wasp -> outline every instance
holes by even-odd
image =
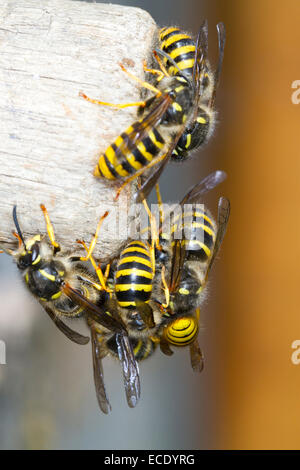
[[[44,215],[51,246],[46,242],[45,237],[39,234],[25,240],[17,218],[16,205],[13,209],[13,218],[16,229],[15,235],[19,242],[18,248],[14,251],[2,247],[5,252],[13,257],[29,291],[41,304],[51,319],[62,332],[72,341],[81,345],[89,343],[89,338],[74,331],[63,322],[61,318],[78,318],[84,315],[90,326],[93,351],[95,382],[97,386],[97,395],[100,406],[104,412],[108,412],[110,406],[105,393],[104,383],[101,386],[101,379],[103,375],[95,340],[97,329],[101,328],[106,335],[115,336],[118,354],[123,371],[125,388],[128,404],[132,407],[136,405],[140,396],[139,372],[127,331],[126,326],[117,315],[111,315],[108,309],[102,307],[110,296],[110,292],[106,282],[107,274],[103,275],[101,268],[96,263],[92,254],[102,222],[107,217],[108,211],[99,220],[94,236],[88,248],[82,240],[77,242],[83,244],[87,252],[87,256],[81,256],[63,253],[59,244],[55,239],[54,230],[45,206],[40,204]],[[92,262],[96,274],[92,273],[83,266],[83,262],[88,260]],[[95,364],[99,365],[97,371]]]
[[[136,301],[138,296],[131,298],[131,308],[121,313],[132,336],[138,338],[150,338],[154,342],[159,343],[162,352],[168,355],[172,354],[171,346],[189,346],[192,366],[193,370],[202,371],[204,363],[203,356],[197,339],[199,328],[200,307],[204,299],[209,273],[222,243],[227,227],[230,211],[230,204],[228,199],[220,197],[218,207],[218,218],[216,223],[207,208],[201,204],[202,196],[222,182],[227,175],[220,170],[212,173],[191,188],[179,204],[181,218],[177,213],[171,221],[169,234],[162,224],[155,238],[155,275],[152,279],[151,287],[143,301]],[[161,221],[165,218],[161,209]]]
[[[80,91],[80,96],[92,103],[120,108],[137,105],[139,118],[114,141],[99,158],[94,174],[97,177],[112,180],[123,179],[124,181],[117,193],[116,198],[127,184],[147,172],[146,176],[136,196],[137,202],[145,199],[156,183],[166,165],[172,156],[177,144],[185,129],[197,119],[199,105],[201,81],[206,66],[201,43],[203,33],[199,36],[194,53],[194,65],[192,74],[185,74],[181,72],[176,75],[170,75],[159,57],[160,51],[154,51],[161,70],[149,69],[144,65],[144,70],[158,77],[156,86],[142,81],[130,73],[120,64],[123,71],[153,93],[151,97],[143,101],[134,103],[114,104],[91,99]]]
[[[216,92],[219,82],[224,55],[225,39],[225,27],[223,23],[219,23],[217,26],[219,49],[219,56],[218,65],[214,73],[208,59],[208,33],[207,20],[201,26],[198,35],[196,44],[190,36],[177,27],[165,27],[160,30],[159,35],[159,43],[161,50],[164,55],[164,63],[170,75],[181,75],[192,78],[195,64],[195,51],[200,48],[202,55],[202,67],[200,75],[198,76],[199,84],[198,110],[195,119],[191,121],[187,124],[174,149],[171,158],[180,161],[187,159],[191,152],[199,148],[208,142],[214,131],[216,123],[216,117],[215,104]]]
[[[205,291],[209,274],[220,248],[225,235],[230,213],[230,202],[226,197],[220,197],[218,205],[217,224],[210,213],[201,202],[203,195],[222,182],[226,176],[225,172],[217,171],[209,175],[189,190],[180,203],[182,214],[180,220],[177,215],[173,220],[169,240],[165,236],[163,249],[169,253],[168,276],[162,270],[162,281],[166,299],[165,303],[161,302],[162,318],[164,319],[163,328],[160,332],[163,340],[168,344],[179,347],[189,345],[191,358],[191,363],[194,370],[202,371],[203,365],[203,356],[197,340],[200,308],[205,296]],[[167,350],[167,355],[171,353]]]

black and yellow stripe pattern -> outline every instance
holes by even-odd
[[[116,272],[115,285],[115,290],[118,303],[120,307],[127,308],[135,308],[137,300],[144,302],[148,302],[150,299],[152,291],[153,269],[150,250],[146,243],[139,241],[134,241],[129,243],[125,249],[121,253]]]
[[[159,153],[164,148],[165,142],[157,129],[150,127],[145,137],[141,140],[136,139],[133,145],[131,134],[139,127],[142,120],[134,122],[124,133],[123,133],[106,149],[105,153],[100,156],[94,172],[95,177],[102,177],[111,180],[126,177],[133,174],[150,163]],[[132,149],[132,151],[128,151],[128,147]]]
[[[170,55],[170,56],[176,63],[179,69],[183,72],[191,75],[193,71],[194,62],[195,54],[195,43],[190,36],[185,33],[180,29],[176,27],[166,27],[161,29],[159,34],[160,46],[163,51]],[[170,75],[176,75],[180,71],[165,59],[167,70]]]
[[[186,346],[192,343],[195,339],[198,333],[198,323],[196,318],[192,316],[187,316],[176,319],[166,327],[165,326],[164,335],[167,341],[171,344],[175,346]]]
[[[180,215],[174,218],[174,223],[171,228],[172,240],[173,245],[175,239],[180,239],[185,246],[186,254],[186,259],[196,259],[203,262],[211,257],[216,237],[215,224],[213,220],[206,211],[195,208],[195,209],[184,211],[182,219],[182,223],[179,219]]]

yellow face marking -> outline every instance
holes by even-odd
[[[196,119],[198,123],[202,124],[206,124],[207,123],[206,119],[202,117],[199,117]]]
[[[182,86],[181,84],[180,86],[175,88],[175,92],[177,93],[181,92],[184,88],[183,84]]]
[[[186,139],[187,141],[185,147],[186,149],[189,148],[189,147],[191,143],[191,134],[187,134]]]
[[[176,102],[175,101],[172,105],[173,108],[177,111],[181,112],[182,110],[182,108],[180,104]]]
[[[51,299],[54,300],[60,297],[62,293],[62,291],[60,291],[56,293],[51,296]]]
[[[31,238],[31,239],[26,242],[26,247],[27,252],[30,252],[30,250],[34,244],[36,242],[40,242],[41,240],[41,235],[35,235],[35,236]],[[24,254],[25,256],[26,252],[26,251],[23,251],[22,255]]]
[[[185,288],[180,288],[179,291],[180,294],[183,295],[187,295],[189,294],[189,290]]]
[[[187,118],[187,115],[184,114],[182,117],[182,123],[186,123],[185,122]]]
[[[184,83],[187,83],[187,80],[185,78],[181,77],[177,77],[176,80]]]
[[[58,271],[58,272],[60,276],[64,276],[65,272],[63,271]]]
[[[39,263],[41,259],[40,255],[38,255],[38,256],[34,262],[32,262],[32,265],[38,264]]]
[[[29,281],[29,277],[27,272],[25,275],[25,282],[28,283]]]
[[[48,273],[45,270],[41,269],[38,271],[45,277],[49,280],[54,282],[55,280],[55,276]]]

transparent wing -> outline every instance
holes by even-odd
[[[181,207],[185,204],[190,204],[199,202],[200,198],[206,193],[213,189],[227,178],[227,174],[223,171],[217,170],[219,171],[212,172],[189,190],[180,203]]]
[[[154,168],[154,169],[142,184],[136,194],[135,199],[136,203],[140,202],[144,199],[146,199],[155,185],[158,181],[174,150],[176,146],[178,141],[182,134],[185,128],[185,123],[180,128],[175,137],[172,141],[166,154],[163,160],[158,164]]]
[[[198,339],[196,339],[190,346],[190,357],[192,369],[196,372],[202,372],[202,371],[204,367],[204,358],[203,354],[199,345]]]
[[[71,298],[76,303],[83,306],[87,315],[92,318],[102,326],[113,332],[117,333],[126,332],[126,328],[121,319],[117,319],[112,316],[107,314],[105,309],[101,308],[94,303],[90,301],[83,295],[78,291],[74,289],[66,282],[65,282],[62,287],[63,292]]]
[[[191,188],[181,201],[180,205],[196,203],[199,201],[204,194],[211,190],[226,179],[227,176],[225,172],[221,171],[215,171],[202,180]],[[178,240],[174,239],[174,245],[172,251],[171,269],[170,284],[170,291],[173,292],[177,289],[180,281],[182,269],[185,261],[185,246],[180,239]]]
[[[219,56],[217,68],[215,72],[214,83],[214,87],[212,95],[210,102],[210,106],[213,106],[215,99],[216,95],[216,91],[218,87],[219,83],[222,66],[224,57],[224,51],[226,38],[226,34],[225,25],[221,22],[217,24],[218,39],[219,51]]]
[[[230,201],[226,198],[222,196],[219,200],[218,209],[218,223],[217,221],[218,228],[213,253],[208,266],[206,274],[206,279],[214,262],[215,258],[218,253],[226,232],[227,227],[230,214]]]
[[[108,399],[105,388],[104,381],[104,377],[102,364],[102,360],[106,354],[101,348],[101,344],[98,339],[98,335],[94,327],[91,325],[91,338],[92,348],[93,366],[94,380],[97,399],[100,407],[103,413],[108,414],[111,410],[111,406]]]
[[[116,340],[119,359],[123,370],[123,374],[126,396],[129,407],[134,408],[137,404],[140,398],[140,387],[139,370],[137,362],[134,356],[133,350],[129,339],[127,334],[116,334]]]
[[[46,306],[44,306],[44,308],[46,312],[57,327],[66,337],[75,343],[79,344],[80,345],[86,345],[89,341],[89,337],[81,335],[81,334],[73,330],[64,323],[50,307]]]
[[[131,153],[135,148],[138,143],[142,141],[147,134],[147,132],[158,124],[171,104],[173,100],[168,93],[165,93],[161,95],[161,97],[157,98],[157,102],[144,117],[140,121],[136,121],[132,126],[133,130],[127,134],[125,132],[122,136],[123,141],[115,150],[116,155],[120,157],[124,154]]]

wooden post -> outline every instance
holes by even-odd
[[[65,0],[6,0],[0,6],[0,126],[1,132],[0,157],[0,242],[12,242],[12,206],[17,203],[19,221],[25,236],[45,232],[45,224],[39,205],[45,203],[55,229],[56,237],[64,249],[78,249],[75,242],[79,237],[89,242],[95,230],[99,217],[107,210],[112,211],[115,206],[113,199],[118,185],[97,179],[92,174],[99,155],[136,117],[136,107],[118,110],[85,102],[79,95],[79,91],[84,91],[89,96],[113,103],[140,101],[141,93],[139,85],[125,74],[119,66],[120,61],[136,76],[143,78],[143,60],[150,56],[156,31],[155,23],[148,13],[139,9],[105,4],[95,4]],[[114,233],[115,228],[111,213],[103,226],[94,254],[103,259],[116,253],[122,242]],[[118,207],[124,215],[131,200],[131,187],[121,195]]]

